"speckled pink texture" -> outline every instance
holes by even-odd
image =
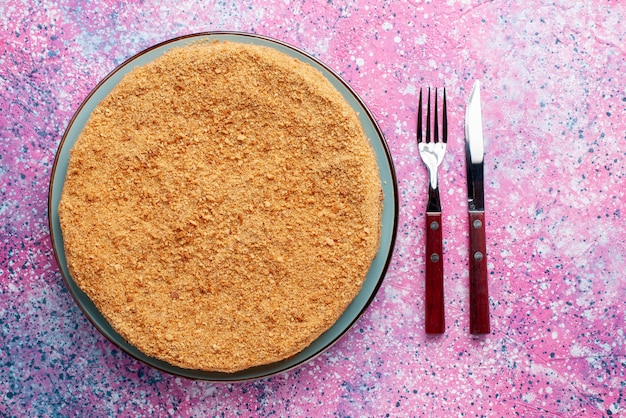
[[[623,333],[626,302],[626,227],[621,213],[625,205],[626,141],[626,9],[623,2],[607,0],[509,2],[504,0],[390,1],[218,1],[62,1],[6,0],[0,3],[0,363],[0,416],[318,416],[575,417],[626,416],[626,340]],[[181,379],[151,369],[116,349],[89,323],[66,290],[51,248],[47,219],[47,191],[56,149],[73,113],[98,81],[124,60],[151,45],[179,35],[210,30],[233,30],[257,33],[285,41],[321,59],[344,77],[369,105],[386,136],[397,170],[400,205],[399,231],[393,260],[377,297],[353,329],[325,354],[293,371],[264,380],[237,384],[219,384]],[[415,144],[416,99],[420,87],[446,87],[449,101],[449,151],[442,166],[447,332],[441,337],[425,337],[423,329],[423,231],[427,176]],[[486,195],[492,334],[481,338],[470,337],[468,330],[467,212],[462,118],[472,81],[481,79],[486,150]]]

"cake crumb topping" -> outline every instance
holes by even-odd
[[[59,210],[68,267],[74,280],[121,336],[147,355],[180,367],[208,371],[232,372],[285,359],[304,349],[339,318],[359,291],[379,246],[382,193],[375,156],[354,112],[335,88],[314,68],[271,48],[228,42],[196,43],[172,50],[149,63],[131,70],[95,109],[72,150]]]

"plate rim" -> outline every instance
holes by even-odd
[[[174,37],[145,48],[119,64],[95,85],[81,103],[69,121],[55,153],[48,190],[48,223],[51,243],[58,269],[63,279],[66,288],[83,314],[96,329],[113,345],[139,362],[167,374],[192,380],[199,380],[217,383],[232,383],[262,379],[288,372],[310,362],[327,351],[353,328],[375,298],[381,286],[393,257],[397,234],[399,214],[399,202],[396,171],[388,144],[373,114],[358,94],[339,74],[319,59],[301,49],[283,41],[263,35],[238,31],[204,31]],[[370,122],[378,138],[388,165],[391,185],[393,207],[391,233],[385,260],[376,283],[363,306],[341,331],[321,348],[297,362],[280,369],[263,372],[261,369],[287,361],[293,357],[266,365],[256,366],[235,373],[213,372],[182,368],[144,354],[131,344],[126,342],[141,355],[134,354],[112,339],[97,321],[91,315],[72,289],[72,286],[62,267],[55,230],[55,222],[58,223],[57,208],[53,207],[56,173],[67,138],[77,119],[92,98],[103,86],[108,81],[131,63],[155,50],[187,40],[215,37],[217,41],[220,36],[229,36],[251,40],[257,39],[264,43],[274,44],[292,51],[296,55],[300,55],[312,61],[329,73],[342,85],[365,112],[365,116]],[[142,359],[142,355],[163,365],[155,364]],[[319,339],[320,335],[312,344]],[[259,373],[255,374],[256,369]]]

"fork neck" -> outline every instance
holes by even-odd
[[[429,185],[429,194],[426,212],[428,213],[432,212],[435,213],[441,213],[441,204],[439,191],[439,187],[432,187],[432,185]]]

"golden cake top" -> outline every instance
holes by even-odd
[[[285,359],[304,349],[339,318],[359,291],[380,243],[381,189],[376,160],[355,113],[333,86],[315,68],[270,48],[229,42],[194,44],[171,50],[148,64],[133,69],[95,109],[72,150],[59,210],[68,267],[74,280],[120,335],[145,354],[187,369],[232,372]]]

